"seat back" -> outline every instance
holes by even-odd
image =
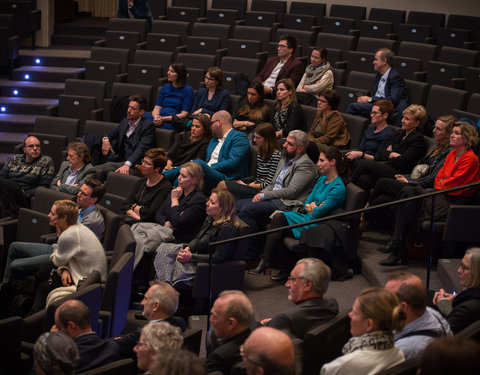
[[[208,68],[215,65],[216,57],[215,55],[208,55],[189,53],[178,53],[177,57],[177,61],[185,64],[187,68],[192,68],[208,70]]]
[[[97,107],[101,107],[103,104],[103,100],[106,95],[106,83],[104,82],[91,80],[66,78],[65,82],[65,95],[74,95],[94,97],[96,98],[96,103]]]
[[[0,341],[0,372],[7,374],[12,374],[17,373],[21,367],[21,338],[22,318],[18,316],[12,317],[0,320],[0,337],[2,338]]]
[[[169,65],[173,62],[174,52],[162,51],[136,50],[135,55],[134,63],[139,64],[163,67],[165,71],[168,70]]]
[[[109,21],[108,31],[122,31],[137,32],[139,35],[139,40],[144,42],[147,29],[147,20],[140,18],[110,18]]]
[[[113,129],[118,126],[118,123],[103,121],[87,120],[85,123],[84,132],[80,135],[82,136],[87,134],[94,135],[101,137],[102,137],[107,133]]]
[[[411,42],[402,40],[399,46],[398,51],[399,56],[411,57],[421,59],[425,64],[431,60],[437,60],[440,47],[438,45],[434,45],[428,44]]]
[[[400,24],[397,29],[399,40],[420,43],[425,44],[432,40],[432,29],[429,25],[409,24]]]
[[[28,242],[41,242],[41,236],[45,234],[55,233],[55,228],[49,224],[50,221],[48,215],[29,209],[23,208],[19,208],[18,219],[16,238],[17,241]]]
[[[294,14],[283,14],[283,27],[287,29],[295,29],[307,31],[310,31],[316,23],[316,18],[314,14],[310,15]]]
[[[399,72],[401,76],[405,79],[418,80],[420,72],[422,72],[422,66],[423,64],[421,59],[409,57],[398,56],[394,56],[393,60],[394,62],[395,69]],[[417,103],[412,101],[411,101],[413,103]]]
[[[411,358],[404,361],[396,365],[383,370],[377,373],[377,375],[416,375],[417,371],[421,364],[421,358],[420,356],[416,358]]]
[[[116,265],[125,253],[135,253],[136,243],[133,233],[129,225],[124,224],[119,227],[113,248],[112,257],[109,264],[109,270],[114,269]]]
[[[450,14],[447,23],[447,27],[468,30],[472,31],[476,31],[480,30],[480,17],[476,16]]]
[[[91,61],[112,62],[119,63],[121,72],[126,72],[129,59],[129,51],[126,49],[118,48],[96,47],[91,47]]]
[[[107,30],[105,33],[105,46],[109,48],[113,48],[126,49],[129,51],[129,61],[131,61],[133,56],[133,51],[137,50],[140,39],[140,33],[136,32],[122,31],[115,31]]]
[[[47,116],[36,116],[35,121],[34,128],[34,132],[37,133],[60,135],[66,136],[69,141],[73,141],[78,134],[79,120],[77,119]]]
[[[122,68],[120,63],[116,62],[96,61],[90,60],[85,62],[85,79],[90,80],[102,81],[106,82],[107,97],[111,96],[112,84],[116,80],[118,75],[122,72]]]
[[[346,200],[344,208],[346,212],[347,212],[363,208],[366,200],[366,195],[365,191],[356,185],[352,183],[348,183],[346,186]]]
[[[133,189],[139,178],[139,177],[129,175],[125,175],[118,173],[114,173],[112,172],[107,175],[106,184],[105,182],[106,193],[99,203],[120,216],[121,212],[120,207],[125,199]]]
[[[437,44],[444,46],[448,46],[458,48],[463,48],[467,46],[473,42],[470,41],[471,37],[471,33],[469,30],[448,28],[440,28],[438,32],[437,39]]]
[[[350,87],[366,89],[371,88],[375,79],[375,74],[355,71],[350,71],[347,79],[346,86]]]
[[[104,250],[108,251],[113,249],[117,236],[119,229],[120,223],[120,219],[118,215],[106,208],[101,205],[97,205],[97,207],[101,213],[104,219],[105,227],[102,243]]]
[[[360,144],[362,138],[364,133],[368,126],[369,120],[359,116],[352,115],[345,113],[341,113],[346,123],[348,131],[350,135],[350,149],[357,149]]]
[[[163,51],[168,52],[175,51],[177,47],[181,44],[181,35],[162,33],[149,33],[146,38],[147,50],[158,51]]]
[[[281,21],[282,15],[286,13],[287,3],[286,1],[274,0],[252,0],[251,5],[251,11],[261,11],[274,12],[276,15],[276,21],[279,22]]]
[[[167,20],[172,21],[187,22],[192,23],[197,21],[200,16],[200,12],[198,8],[180,7],[171,6],[167,8]]]
[[[238,25],[234,28],[232,36],[234,39],[245,40],[257,40],[261,42],[262,46],[262,50],[268,50],[268,45],[271,39],[272,35],[272,29],[271,24],[267,27],[257,26],[250,26]]]
[[[330,8],[330,16],[335,17],[340,17],[353,19],[357,21],[362,20],[366,18],[366,7],[346,5],[332,4]]]
[[[396,32],[399,24],[405,23],[406,11],[402,10],[387,9],[379,8],[371,8],[369,14],[369,20],[374,20],[378,21],[391,22],[393,25],[393,31]]]
[[[474,67],[478,66],[480,51],[469,50],[462,48],[458,48],[446,46],[443,46],[440,51],[438,61],[461,65],[464,68],[470,67]]]
[[[464,73],[466,80],[464,89],[470,92],[475,93],[480,93],[480,68],[471,67],[467,67],[469,68],[466,68]],[[477,110],[472,111],[476,113],[478,109],[478,107],[477,106]]]
[[[325,16],[323,19],[322,31],[325,31],[327,33],[332,33],[336,34],[349,35],[351,30],[355,29],[356,25],[355,20],[347,18],[335,17],[329,16]]]
[[[221,44],[220,38],[215,37],[197,36],[188,36],[186,45],[187,45],[187,53],[193,53],[211,55],[215,55],[220,48],[220,42]]]
[[[148,34],[154,33],[163,34],[167,34],[178,35],[180,38],[180,43],[176,45],[185,44],[186,36],[189,35],[189,32],[191,25],[189,22],[174,21],[164,20],[154,20],[152,26],[152,32]]]
[[[464,110],[466,107],[468,96],[468,92],[448,87],[436,85],[432,85],[429,91],[428,98],[425,106],[427,111],[432,118],[436,118],[447,113],[451,113],[455,109]]]
[[[241,72],[247,75],[250,81],[254,78],[258,72],[260,67],[260,60],[256,59],[253,59],[237,57],[225,56],[222,60],[220,66],[222,70],[235,73]]]
[[[409,102],[419,104],[425,106],[427,101],[428,95],[431,85],[430,83],[416,81],[414,80],[410,80],[404,79],[407,86],[408,92]]]
[[[362,52],[358,51],[351,51],[346,53],[347,66],[347,70],[350,71],[354,70],[355,71],[370,73],[372,72],[372,64],[375,54],[375,53]]]
[[[428,12],[410,11],[408,15],[407,23],[417,25],[428,25],[432,27],[432,31],[434,36],[438,35],[437,34],[439,29],[445,25],[445,14],[439,13]]]
[[[202,334],[202,329],[189,329],[183,333],[183,342],[182,349],[188,350],[194,353],[198,356],[200,353],[201,342]]]
[[[160,147],[166,149],[164,150],[168,151],[175,141],[175,131],[166,129],[156,128],[155,131],[155,139],[156,147]]]
[[[35,194],[31,201],[31,209],[35,211],[47,214],[49,213],[53,204],[57,200],[62,200],[66,199],[68,200],[72,200],[76,197],[74,195],[43,187],[39,187],[35,189]]]
[[[123,359],[109,363],[100,367],[79,373],[77,375],[131,375],[137,372],[137,364],[133,359],[129,358],[127,359]]]
[[[237,260],[239,261],[230,261],[220,264],[212,264],[212,277],[211,281],[212,297],[215,298],[224,290],[242,290],[246,263],[243,261]],[[208,276],[209,268],[208,263],[198,263],[192,292],[192,296],[199,299],[209,297],[208,282]]]
[[[378,50],[382,48],[387,48],[396,53],[396,41],[391,39],[385,39],[361,36],[358,40],[357,47],[357,51],[361,51],[374,53]]]
[[[388,37],[393,31],[393,24],[390,22],[384,22],[376,20],[362,20],[359,24],[360,33],[361,37],[379,38],[384,39]]]
[[[97,107],[98,109],[96,98],[91,96],[65,95],[59,95],[58,114],[60,117],[77,118],[79,119],[81,124],[85,122],[88,119],[95,119],[95,115],[94,112]]]
[[[205,0],[172,0],[172,6],[179,7],[184,7],[197,8],[199,11],[200,16],[204,17],[207,6],[207,1]]]
[[[311,15],[315,15],[316,19],[316,24],[321,25],[323,21],[323,17],[325,16],[326,12],[326,3],[305,2],[297,1],[291,1],[289,13],[294,14]]]
[[[238,13],[238,19],[244,19],[245,12],[247,8],[247,0],[238,0],[234,1],[228,0],[212,0],[211,7],[213,9],[218,9],[222,10],[225,9],[236,10]]]

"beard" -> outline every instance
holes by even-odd
[[[295,157],[295,153],[290,153],[285,149],[283,149],[282,152],[282,156],[286,158],[284,159],[291,160]]]

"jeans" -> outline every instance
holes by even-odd
[[[8,283],[13,275],[16,279],[26,278],[25,277],[35,272],[43,265],[49,262],[50,256],[53,252],[53,247],[50,245],[40,243],[22,242],[13,242],[9,247],[3,282],[4,283]]]

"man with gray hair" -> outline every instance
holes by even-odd
[[[256,232],[261,229],[270,221],[269,217],[275,210],[288,211],[301,207],[313,188],[317,178],[317,170],[314,163],[306,153],[307,146],[309,141],[306,133],[300,130],[294,130],[289,133],[283,146],[283,156],[278,165],[274,176],[271,182],[260,192],[251,199],[245,199],[237,201],[237,208],[238,216],[248,225],[251,232]],[[252,253],[251,259],[260,254],[258,244],[251,243],[249,249]]]
[[[236,290],[228,290],[222,292],[215,301],[211,310],[210,323],[220,344],[207,356],[206,362],[206,366],[209,373],[216,371],[226,374],[230,374],[232,366],[241,361],[240,347],[251,332],[250,326],[254,321],[254,314],[252,305],[249,299],[243,292]]]
[[[302,339],[309,330],[330,320],[338,314],[339,309],[337,301],[331,297],[324,297],[329,285],[331,274],[330,268],[322,261],[316,258],[305,258],[298,261],[291,272],[285,285],[289,290],[288,295],[288,299],[296,305],[270,319],[265,319],[260,322],[264,325],[282,330],[286,330],[296,337]]]
[[[382,99],[390,100],[394,106],[394,113],[391,124],[399,124],[401,119],[401,114],[408,105],[408,90],[404,80],[398,71],[392,67],[394,54],[388,48],[382,48],[376,51],[373,63],[376,73],[373,88],[371,92],[371,96],[361,96],[357,98],[357,102],[349,104],[346,112],[350,114],[361,116],[370,119],[370,112],[375,101]]]

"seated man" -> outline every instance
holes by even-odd
[[[277,46],[278,56],[273,56],[268,58],[260,72],[255,76],[254,80],[263,83],[265,95],[269,98],[275,98],[275,88],[278,81],[285,78],[290,78],[293,82],[295,87],[299,84],[305,69],[302,63],[297,59],[293,55],[295,51],[297,44],[295,37],[291,35],[284,34],[279,37],[279,41]]]
[[[402,117],[401,115],[403,111],[408,105],[408,90],[404,80],[396,69],[392,68],[394,53],[388,49],[382,48],[376,52],[373,63],[376,74],[373,88],[371,92],[373,96],[359,96],[356,103],[350,103],[347,109],[347,113],[364,117],[370,120],[370,114],[372,107],[372,103],[378,100],[383,99],[390,100],[394,106],[394,114],[392,117],[392,124],[399,125]]]
[[[401,332],[394,331],[395,345],[404,351],[405,359],[414,358],[420,356],[429,343],[437,337],[453,334],[448,323],[438,311],[426,306],[426,291],[420,278],[413,274],[405,272],[399,272],[389,276],[389,279],[385,285],[385,289],[396,295],[402,307],[406,314],[406,324]]]
[[[145,151],[153,147],[155,143],[155,127],[152,121],[143,116],[148,106],[147,100],[144,96],[137,94],[129,97],[129,103],[127,111],[127,115],[116,128],[107,133],[102,139],[102,154],[106,163],[97,166],[97,170],[98,178],[103,182],[106,178],[108,172],[113,171],[128,174],[135,173],[135,165],[139,163]]]
[[[109,340],[102,339],[91,329],[90,312],[88,308],[82,301],[72,299],[63,303],[55,310],[54,320],[55,324],[51,327],[51,332],[60,331],[72,338],[76,344],[79,352],[80,359],[76,368],[77,373],[92,369],[120,359],[119,350],[118,346]]]
[[[207,148],[207,153],[205,161],[198,159],[194,161],[202,166],[203,171],[205,175],[205,190],[209,191],[216,186],[221,181],[239,179],[248,176],[248,163],[250,151],[250,145],[248,137],[244,132],[237,131],[233,129],[233,124],[231,115],[226,111],[220,111],[213,114],[211,120],[211,129],[213,136]],[[178,176],[181,167],[176,167],[162,173],[169,179],[172,183]]]
[[[252,199],[245,199],[237,201],[237,209],[238,215],[249,227],[252,232],[256,232],[269,222],[269,217],[275,210],[288,211],[302,206],[309,194],[312,190],[317,178],[317,169],[315,165],[306,153],[306,149],[309,142],[307,134],[300,130],[294,130],[289,133],[283,146],[283,156],[278,165],[274,176],[271,182],[259,193]],[[258,255],[259,251],[253,251]]]
[[[0,171],[0,217],[9,216],[17,217],[19,207],[27,207],[29,199],[34,193],[35,189],[39,186],[49,187],[54,174],[54,165],[51,157],[41,154],[41,144],[39,139],[33,136],[29,136],[24,141],[22,154],[17,154],[8,159],[6,163]]]
[[[265,319],[260,322],[264,325],[286,331],[299,338],[302,339],[309,330],[330,320],[336,316],[339,310],[337,301],[333,298],[328,297],[324,298],[324,295],[327,291],[330,280],[331,274],[330,268],[320,260],[316,258],[305,258],[298,261],[296,265],[291,272],[286,285],[289,290],[288,299],[295,304],[292,308],[269,319]]]
[[[87,178],[77,193],[77,204],[79,208],[78,222],[84,225],[94,232],[98,239],[102,241],[105,228],[104,217],[96,206],[97,202],[102,199],[105,192],[105,186],[98,180],[91,178]]]

